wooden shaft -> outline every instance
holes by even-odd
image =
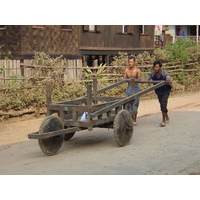
[[[124,79],[118,82],[108,86],[99,90],[97,90],[97,94],[101,93],[113,88],[118,86],[128,81],[126,80],[128,79]]]
[[[50,83],[47,83],[46,86],[46,91],[47,105],[47,115],[51,115],[50,114],[49,108],[48,108],[52,101],[51,96],[51,92]]]
[[[94,96],[96,96],[97,88],[97,78],[95,78],[97,77],[93,78],[93,88]]]
[[[46,85],[47,99],[47,104],[48,106],[51,102],[51,94],[50,83],[47,83]]]
[[[97,99],[96,98],[97,94],[97,78],[95,78],[97,77],[93,78],[93,87],[94,99]],[[94,102],[96,105],[97,103],[97,101],[96,100]]]
[[[129,103],[135,99],[135,98],[147,93],[160,87],[167,84],[165,81],[162,81],[155,85],[142,91],[131,96],[126,98],[125,99],[112,104],[113,105],[110,105],[91,114],[92,117],[96,115],[97,115],[97,116],[102,114],[103,113],[107,112],[113,109],[114,108],[116,108],[120,106],[121,105],[123,105]]]
[[[89,84],[87,86],[87,106],[90,107],[91,107],[92,103],[92,86],[93,85]]]
[[[91,107],[92,109],[92,84],[88,84],[87,87],[87,105],[88,111]],[[88,119],[90,122],[91,118],[91,114],[92,113],[88,112]],[[88,126],[88,131],[92,131],[93,129],[94,128],[90,126],[89,128]]]

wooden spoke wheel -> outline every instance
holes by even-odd
[[[64,140],[67,141],[69,140],[74,136],[75,132],[67,134],[64,135]]]
[[[113,126],[114,132],[114,137],[116,142],[119,146],[123,146],[127,145],[130,141],[132,137],[133,133],[133,122],[131,114],[126,110],[120,110],[115,117]]]
[[[41,149],[45,154],[49,156],[54,155],[56,154],[61,147],[63,143],[63,135],[60,135],[52,137],[43,139],[38,139],[39,145]],[[40,134],[48,132],[60,130],[64,129],[64,126],[62,121],[60,117],[52,115],[51,116],[47,116],[42,122],[40,126],[39,133]]]

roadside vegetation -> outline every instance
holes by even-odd
[[[89,69],[84,71],[85,75],[85,79],[84,82],[77,82],[73,81],[70,83],[66,83],[63,78],[63,68],[66,64],[62,57],[52,58],[47,54],[39,52],[35,54],[32,64],[40,67],[35,68],[34,74],[28,81],[20,80],[12,80],[7,82],[6,85],[0,88],[0,110],[4,111],[15,110],[19,110],[32,107],[37,107],[41,108],[46,106],[46,83],[50,83],[52,90],[52,101],[55,102],[78,98],[86,93],[86,85],[93,77],[89,75],[93,72]],[[195,85],[199,86],[200,74],[200,45],[198,45],[192,41],[185,41],[181,40],[172,44],[168,44],[163,48],[156,48],[151,56],[147,51],[135,56],[138,67],[141,67],[142,74],[142,78],[145,79],[151,68],[153,62],[157,59],[163,60],[164,68],[169,72],[173,80],[173,89],[177,90],[184,87],[184,91]],[[123,77],[123,72],[124,68],[107,68],[96,71],[98,79],[105,79],[112,76],[102,74],[121,74]],[[119,52],[118,56],[114,56],[111,65],[116,66],[127,66],[127,53]],[[114,96],[125,96],[126,84],[105,93],[105,95]],[[98,87],[101,88],[107,86],[113,82],[105,80],[106,81],[100,81]],[[142,89],[148,87],[148,85],[143,84]],[[0,69],[0,73],[3,73],[5,69]]]

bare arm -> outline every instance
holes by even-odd
[[[126,69],[125,67],[124,72],[123,78],[126,79],[127,78]]]

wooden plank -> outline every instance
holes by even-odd
[[[28,68],[29,72],[29,78],[32,76],[33,72],[33,68]],[[27,60],[27,63],[30,64],[31,62],[31,60]]]
[[[11,76],[16,75],[16,70],[15,67],[16,69],[15,60],[11,60],[10,66],[11,70]]]
[[[92,67],[92,69],[98,69],[113,68],[124,68],[127,66],[105,66],[101,67],[99,66],[97,67]],[[21,63],[20,66],[25,66],[27,68],[40,68],[41,66],[39,65],[33,65],[26,63]],[[67,60],[68,66],[67,64],[67,69],[74,69],[73,65],[70,64],[72,60]],[[81,66],[77,66],[76,69],[88,69],[91,67],[83,67],[82,64],[82,60],[80,59]],[[47,66],[43,66],[45,68],[50,68],[50,69],[53,67]],[[66,67],[63,67],[64,70]]]
[[[128,81],[126,80],[128,79],[124,79],[118,82],[113,84],[101,89],[96,92],[98,94],[106,91],[113,88],[118,86]]]
[[[27,80],[29,78],[0,78],[0,80]]]
[[[28,67],[27,69],[26,65],[24,67],[24,76],[27,77],[28,77]],[[24,60],[24,64],[25,64],[27,64],[27,60]]]
[[[78,117],[77,112],[78,111],[73,111],[72,116],[73,123],[74,122],[76,122]]]
[[[118,101],[119,100],[115,100],[110,102],[100,104],[92,105],[92,107],[88,108],[87,106],[81,105],[77,105],[65,104],[61,104],[53,103],[49,105],[48,104],[48,109],[53,110],[59,110],[61,109],[65,111],[76,111],[89,112],[93,112],[100,109],[112,104]]]
[[[16,64],[16,60],[12,60],[13,69],[12,67],[13,71],[13,74],[16,75],[17,75],[16,71],[17,65]]]
[[[67,67],[68,67],[68,60],[66,60],[66,64],[65,71],[64,73],[66,72],[66,76],[65,74],[64,75],[65,82],[67,82],[69,74],[69,71]]]
[[[47,115],[50,115],[49,106],[50,105],[52,101],[51,96],[51,92],[50,83],[47,83],[46,86],[46,93],[47,107]]]
[[[89,84],[87,86],[87,107],[90,108],[92,107],[92,86],[93,85]],[[88,112],[88,117],[90,116]],[[89,118],[89,119],[90,119],[91,118]]]
[[[100,79],[97,81],[116,81],[119,79],[117,78],[112,78],[108,79]],[[73,82],[79,83],[84,82],[93,82],[93,80],[77,80]],[[66,82],[68,84],[72,82]]]
[[[87,108],[90,109],[92,108],[92,86],[93,85],[89,84],[87,86]],[[91,120],[91,112],[88,112],[88,120]],[[92,126],[88,126],[88,130],[91,131],[92,131]]]
[[[90,74],[87,74],[87,76],[122,76],[120,77],[124,76],[122,74],[110,73],[103,73],[99,74],[94,73]]]
[[[114,121],[115,116],[111,116],[113,117],[108,117],[100,119],[92,120],[88,121],[90,120],[84,121],[77,121],[74,125],[78,127],[85,127],[85,128],[98,126],[103,125],[107,123],[110,123]]]
[[[0,60],[0,70],[3,70],[3,64],[3,60]],[[0,78],[3,78],[3,71],[0,73]],[[4,84],[2,79],[1,81],[0,79],[0,85],[3,85]]]
[[[71,105],[65,104],[67,105],[63,105],[61,106],[62,110],[67,111],[73,111],[88,112],[94,112],[95,110],[93,107],[89,108],[86,106],[81,105],[83,106],[80,105]],[[48,106],[51,107],[51,106],[52,105]]]
[[[73,68],[71,71],[72,72],[71,75],[71,79],[74,79],[74,64],[74,60],[71,60],[71,65]]]
[[[65,58],[66,64],[66,66],[64,68],[64,81],[66,82],[67,81],[68,71],[67,66],[67,62]]]
[[[4,76],[4,78],[7,78],[7,74],[8,68],[7,63],[8,62],[4,61],[4,65],[5,71],[3,72]],[[6,80],[4,80],[4,84],[6,84]]]
[[[155,81],[149,80],[151,81],[145,80],[135,80],[135,83],[143,83],[156,84],[161,82],[159,81]],[[130,80],[131,79],[127,79],[128,83]]]
[[[21,76],[22,75],[20,65],[20,60],[17,60],[16,63],[17,68],[16,73],[16,74]]]
[[[97,96],[96,91],[97,93],[97,78],[93,78],[93,90],[94,100],[95,98],[94,104],[97,104],[96,98]]]
[[[78,59],[78,64],[76,70],[78,79],[82,78],[81,77],[81,74],[79,70],[77,69],[80,67],[82,67],[82,60],[80,59]]]
[[[65,116],[64,111],[61,106],[58,113],[59,115],[59,116],[62,120],[63,122],[64,119],[64,114]]]
[[[197,71],[197,69],[177,69],[173,70],[170,70],[170,72],[183,72],[184,70],[184,72]]]
[[[75,60],[73,60],[73,67],[74,65],[73,74],[73,79],[76,80],[76,73],[77,61]]]
[[[72,100],[59,102],[55,103],[52,103],[52,105],[57,105],[68,104],[75,105],[79,105],[83,103],[86,103],[87,99],[86,101],[86,96],[83,96],[83,97]]]
[[[78,60],[74,60],[74,79],[77,80],[78,79],[77,74],[77,72]]]
[[[7,68],[8,66],[7,77],[13,76],[12,75],[12,64],[10,60],[7,60]]]
[[[166,83],[165,81],[161,81],[161,82],[153,86],[133,95],[124,99],[112,104],[113,105],[111,105],[99,110],[100,111],[97,111],[91,114],[91,117],[97,116],[103,114],[101,113],[105,113],[113,109],[114,108],[116,108],[125,104],[129,103],[135,99],[135,98],[147,93],[160,87],[167,84]]]
[[[97,86],[97,78],[93,78],[93,89],[94,95],[96,98]]]
[[[70,133],[71,133],[82,130],[81,128],[77,127],[71,127],[73,128],[69,128],[55,131],[44,133],[40,134],[37,132],[35,132],[28,134],[28,138],[31,139],[42,139],[49,138],[60,135],[64,135]]]
[[[73,69],[72,67],[69,71],[68,81],[69,80],[73,79]],[[68,60],[68,65],[71,66],[72,66],[73,62],[72,64],[72,60]]]
[[[93,97],[93,100],[98,101],[105,101],[110,102],[111,101],[120,100],[124,98],[122,97],[112,97],[100,96],[96,96],[98,97]]]
[[[24,62],[25,66],[24,67],[24,76],[28,78],[32,75],[31,74],[32,69],[27,67],[30,63],[30,60],[25,59]],[[41,67],[41,66],[40,65],[40,67]]]

